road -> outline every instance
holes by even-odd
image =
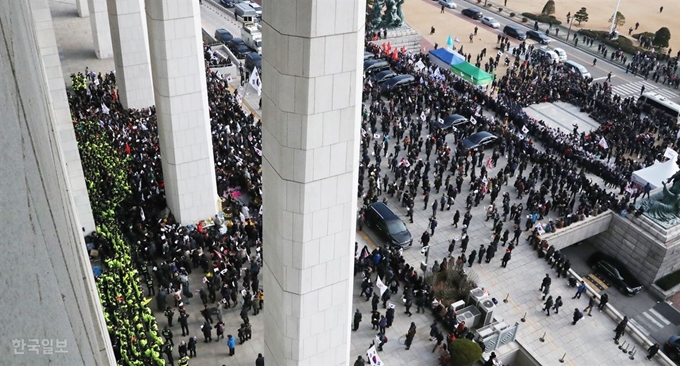
[[[630,323],[636,325],[644,334],[662,344],[672,335],[680,333],[680,313],[665,302],[658,302],[649,292],[643,291],[635,296],[629,297],[622,294],[614,288],[609,288],[609,283],[607,279],[595,275],[586,262],[589,256],[596,250],[592,244],[584,243],[565,248],[562,252],[567,255],[571,262],[573,270],[596,287],[601,289],[600,294],[607,292],[610,297],[610,303],[630,318]]]
[[[593,56],[582,49],[583,45],[581,37],[579,40],[579,47],[574,47],[572,43],[568,43],[556,38],[552,37],[551,46],[564,49],[568,55],[568,59],[580,63],[588,69],[595,81],[605,81],[610,71],[612,75],[611,84],[614,92],[624,97],[636,96],[640,94],[641,88],[644,84],[646,92],[656,92],[675,102],[680,102],[680,92],[665,87],[650,80],[646,81],[642,78],[631,74],[626,74],[620,63],[613,63],[599,58],[597,64],[593,66]],[[528,30],[533,26],[533,22],[524,23],[516,22],[497,13],[461,0],[458,4],[457,9],[447,9],[446,12],[452,16],[461,18],[479,27],[481,32],[491,32],[495,34],[502,34],[502,30],[505,25],[514,25],[522,29]],[[460,12],[466,8],[472,8],[481,11],[483,15],[495,18],[502,26],[498,29],[492,29],[483,25],[479,21],[463,16]],[[423,2],[422,6],[431,6],[435,13],[440,6],[437,2],[430,0],[417,0]],[[432,24],[428,19],[427,28]],[[527,40],[527,43],[536,43],[531,40]],[[540,30],[545,31],[545,25]]]

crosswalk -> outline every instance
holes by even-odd
[[[653,308],[650,308],[639,315],[630,320],[633,324],[637,325],[637,328],[648,336],[650,336],[650,332],[656,332],[666,327],[671,325],[671,322],[665,317]]]
[[[645,88],[645,92],[652,92],[657,93],[661,95],[670,99],[674,99],[680,97],[677,93],[671,91],[663,87],[659,84],[653,83],[646,81],[637,81],[624,84],[612,86],[612,91],[617,94],[624,98],[632,96],[636,97],[640,95],[641,89],[643,85]]]

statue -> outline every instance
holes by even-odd
[[[374,3],[371,14],[371,20],[370,25],[371,29],[378,29],[381,25],[383,21],[382,16],[382,11],[384,4],[385,4],[383,0],[375,0]]]
[[[372,29],[386,28],[388,29],[402,27],[404,16],[402,9],[403,0],[375,0],[370,16],[370,22],[369,27]],[[385,13],[382,12],[385,7]]]
[[[643,201],[641,205],[645,208],[645,214],[654,219],[665,222],[680,218],[680,171],[678,171],[665,182],[662,182],[663,186],[662,195]],[[670,189],[666,185],[672,181],[674,181]]]

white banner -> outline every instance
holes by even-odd
[[[605,149],[608,149],[608,145],[605,139],[603,138],[605,137],[602,137],[599,142],[598,145]]]
[[[420,118],[423,122],[424,121],[426,120],[426,116],[424,112],[421,112]]]
[[[418,72],[425,68],[425,64],[421,61],[423,60],[419,60],[414,66],[415,70]]]
[[[387,286],[382,282],[381,278],[378,277],[377,281],[376,279],[376,286],[380,291],[380,296],[382,296],[387,289]]]
[[[529,131],[527,127],[525,126],[523,126],[521,130],[524,134],[528,134]]]
[[[477,120],[473,117],[471,115],[470,120],[470,122],[474,125],[478,124],[477,123]]]
[[[676,161],[678,156],[678,153],[669,147],[667,147],[664,154],[664,157],[666,157],[673,161]]]
[[[373,366],[385,366],[385,365],[381,360],[377,352],[376,347],[375,345],[370,348],[369,348],[366,353],[370,365]]]
[[[261,80],[259,74],[259,73],[256,67],[254,67],[250,77],[249,80],[249,84],[254,88],[258,95],[259,96],[261,96]]]

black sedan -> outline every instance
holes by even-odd
[[[481,19],[483,16],[482,12],[476,9],[470,8],[466,8],[461,11],[462,16],[463,15],[471,18],[477,20]]]
[[[533,30],[527,30],[526,33],[527,37],[540,43],[541,44],[547,44],[551,42],[551,40],[548,36],[541,32]]]
[[[381,93],[388,93],[393,91],[399,88],[410,84],[415,81],[415,76],[408,74],[402,74],[393,77],[382,83],[380,87]]]
[[[371,80],[373,83],[377,83],[379,84],[388,80],[398,75],[397,73],[391,70],[385,70],[377,73],[372,76],[371,75]]]
[[[476,133],[475,133],[466,138],[462,140],[463,147],[467,150],[471,150],[477,148],[482,148],[482,149],[486,146],[495,144],[498,140],[497,136],[496,136],[489,132],[485,131],[481,131]]]
[[[456,126],[469,122],[468,119],[461,115],[457,114],[453,114],[444,118],[433,123],[434,128],[441,130],[448,131],[452,130]]]
[[[229,49],[237,58],[242,59],[249,53],[253,51],[246,45],[242,39],[238,38],[234,38],[226,44]]]
[[[596,252],[588,259],[588,263],[594,271],[603,275],[609,279],[612,283],[612,287],[616,288],[622,293],[626,295],[632,296],[640,292],[642,288],[642,284],[635,278],[621,262],[610,256],[600,252]]]

